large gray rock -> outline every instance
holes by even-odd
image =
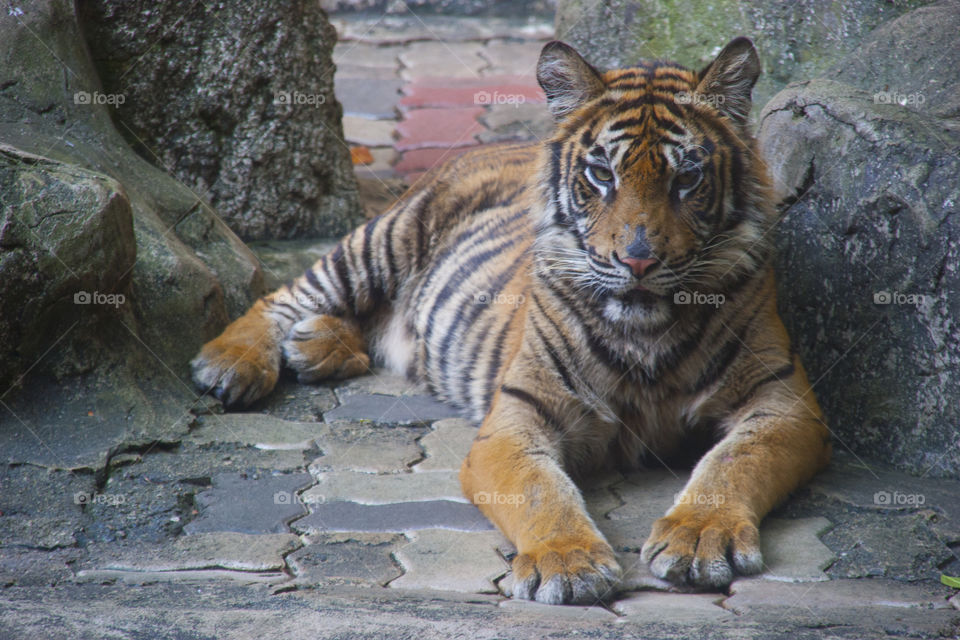
[[[878,103],[894,103],[946,119],[945,124],[956,128],[960,125],[960,83],[957,78],[960,67],[960,46],[956,46],[960,24],[960,4],[954,0],[946,0],[910,12],[879,27],[869,34],[858,48],[825,73],[823,77],[852,85],[872,93]]]
[[[887,460],[911,472],[937,476],[960,475],[960,325],[960,215],[960,138],[936,118],[899,105],[876,102],[874,94],[841,83],[820,79],[792,86],[776,96],[762,111],[759,141],[783,200],[779,237],[778,273],[781,315],[807,367],[838,447]]]
[[[343,139],[341,106],[334,97],[332,51],[337,35],[315,0],[260,0],[219,3],[164,3],[122,0],[93,0],[82,3],[81,23],[106,94],[120,96],[114,115],[119,131],[140,154],[180,180],[214,207],[230,228],[246,240],[338,236],[353,228],[362,218],[349,151]]]
[[[824,71],[857,46],[874,27],[915,7],[928,4],[930,0],[898,0],[894,2],[877,2],[873,0],[850,0],[843,2],[828,0],[715,0],[709,3],[689,3],[660,0],[557,0],[556,37],[572,44],[594,64],[607,68],[628,66],[640,59],[666,58],[698,69],[712,60],[726,42],[736,36],[745,35],[755,40],[764,64],[764,71],[754,90],[754,104],[759,107],[789,82],[813,77]]]
[[[174,440],[187,429],[195,395],[189,383],[187,362],[200,346],[263,292],[263,276],[253,255],[218,218],[205,200],[136,154],[114,128],[108,108],[110,102],[94,71],[70,0],[45,0],[11,6],[0,23],[0,98],[0,380],[0,450],[6,460],[66,468],[101,467],[109,456],[125,447]]]

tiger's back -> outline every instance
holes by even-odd
[[[531,212],[536,203],[536,175],[539,151],[534,145],[499,145],[468,152],[425,178],[412,205],[421,211],[427,208],[450,221],[426,248],[422,268],[401,287],[382,328],[371,331],[373,358],[393,370],[426,383],[432,392],[481,421],[497,385],[503,365],[518,346],[530,283],[531,254],[534,232]]]

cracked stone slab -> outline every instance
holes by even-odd
[[[651,522],[647,518],[631,519],[618,519],[595,518],[595,522],[616,552],[639,553],[651,530]]]
[[[868,468],[857,462],[833,462],[826,470],[815,476],[808,486],[811,492],[833,498],[854,506],[881,510],[886,512],[931,509],[940,510],[955,520],[960,520],[960,480],[928,478],[919,478],[895,471],[888,470],[875,465]]]
[[[238,443],[266,450],[284,450],[299,451],[313,448],[315,438],[324,434],[326,429],[322,423],[294,422],[279,419],[270,415],[255,413],[228,413],[220,415],[202,416],[201,426],[189,433],[189,440],[199,445],[205,445],[215,443]]]
[[[62,516],[27,516],[21,515],[0,517],[0,545],[5,546],[13,545],[37,549],[51,549],[75,546],[77,542],[75,532],[80,528],[79,517],[73,514]]]
[[[718,604],[726,598],[723,594],[709,593],[682,593],[640,592],[615,602],[611,607],[623,616],[639,618],[645,621],[653,621],[696,624],[715,623],[735,619],[735,615]]]
[[[29,548],[46,549],[75,546],[75,532],[81,529],[84,514],[81,504],[95,491],[95,479],[93,475],[59,470],[49,470],[42,467],[28,465],[0,465],[0,546],[16,545]]]
[[[308,504],[347,501],[368,505],[381,505],[393,503],[430,500],[448,500],[458,502],[468,502],[462,493],[457,473],[453,472],[374,474],[347,471],[339,472],[321,473],[316,475],[317,485],[312,487],[302,494],[302,501]]]
[[[370,505],[346,501],[309,504],[311,514],[292,523],[293,529],[301,533],[350,532],[392,532],[401,533],[424,529],[446,529],[464,531],[475,531],[492,530],[493,526],[474,505],[446,500],[424,501]]]
[[[322,413],[337,406],[338,402],[333,390],[327,386],[302,384],[296,381],[292,373],[284,371],[274,391],[255,403],[254,407],[258,413],[271,416],[285,421],[311,423],[322,422]],[[308,254],[311,258],[315,253],[305,252],[304,260],[309,267]],[[293,277],[299,276],[304,269],[298,269]]]
[[[352,379],[336,386],[336,393],[341,402],[350,396],[358,394],[394,396],[417,395],[427,395],[427,390],[423,385],[410,381],[404,376],[382,369],[376,369],[372,374]]]
[[[674,503],[676,495],[681,492],[689,477],[689,472],[674,472],[663,469],[657,470],[634,472],[626,475],[623,482],[613,485],[612,490],[625,502],[622,506],[610,512],[608,517],[612,520],[623,519],[648,521],[651,526],[655,520],[663,516]]]
[[[197,571],[218,569],[232,571],[257,572],[279,572],[285,567],[284,556],[300,546],[299,538],[292,534],[270,534],[256,535],[228,532],[217,532],[183,536],[165,544],[146,544],[126,545],[122,547],[99,545],[90,549],[91,557],[85,568],[78,573],[81,577],[91,575],[90,571],[167,572]]]
[[[543,604],[535,601],[511,599],[502,600],[498,605],[501,611],[508,612],[511,616],[510,621],[517,626],[525,623],[528,619],[545,618],[553,620],[562,620],[581,621],[586,620],[601,623],[614,622],[618,619],[616,614],[600,606],[578,606],[574,605],[560,606]]]
[[[684,472],[675,474],[667,470],[653,470],[629,473],[623,481],[612,485],[611,489],[615,497],[619,497],[623,504],[608,511],[604,517],[596,517],[597,525],[617,552],[638,552],[646,540],[655,521],[664,515],[674,503],[676,494],[680,492],[686,483],[688,474]]]
[[[414,472],[451,471],[459,472],[463,461],[469,451],[479,429],[469,421],[462,418],[448,418],[434,423],[431,431],[420,439],[420,446],[424,449],[425,459],[413,467]]]
[[[791,520],[774,518],[767,518],[761,523],[760,532],[761,549],[765,568],[762,577],[771,580],[794,582],[824,581],[830,579],[823,571],[837,559],[834,553],[820,541],[819,536],[834,525],[827,519],[820,517]]]
[[[214,581],[218,582],[230,580],[245,584],[261,583],[274,585],[289,581],[290,577],[285,572],[251,572],[210,569],[208,570],[192,570],[161,572],[146,571],[102,570],[93,570],[85,571],[77,577],[79,582],[92,582],[96,583],[121,582],[127,584],[146,585],[160,583],[173,583],[207,581]]]
[[[605,518],[606,514],[623,505],[621,501],[608,487],[600,486],[590,486],[582,489],[582,494],[585,501],[588,513],[597,521]]]
[[[332,536],[313,537],[313,541],[285,558],[299,585],[310,585],[338,584],[342,583],[383,586],[403,574],[390,554],[407,541],[402,535],[392,535],[380,540],[336,539]]]
[[[881,576],[906,580],[939,579],[939,567],[956,556],[931,527],[927,515],[936,515],[931,512],[907,513],[891,511],[884,513],[859,513],[850,519],[838,522],[836,526],[822,536],[822,542],[837,553],[837,560],[826,572],[832,577],[856,578]]]
[[[757,610],[767,608],[801,607],[815,611],[843,609],[861,609],[869,607],[904,609],[908,608],[943,609],[950,607],[946,598],[948,588],[928,583],[909,583],[883,579],[832,580],[824,582],[800,583],[774,582],[750,578],[735,580],[730,587],[731,596],[724,601],[723,606],[739,615],[749,614]]]
[[[184,533],[197,534],[207,532],[235,532],[252,534],[267,533],[285,533],[289,531],[287,523],[295,518],[305,514],[306,510],[295,492],[314,483],[313,477],[306,473],[283,475],[254,475],[227,473],[212,477],[212,488],[196,495],[196,501],[201,510],[199,516],[184,527]]]
[[[426,427],[414,426],[381,426],[370,423],[344,422],[328,428],[328,433],[316,441],[323,454],[309,465],[309,471],[314,474],[332,471],[358,471],[372,473],[389,473],[405,471],[424,456],[416,440],[426,432]]]
[[[379,423],[402,424],[422,424],[446,418],[459,416],[458,410],[426,395],[389,396],[385,395],[357,393],[346,397],[340,406],[323,414],[327,422],[347,420],[368,420]]]
[[[494,581],[505,575],[509,568],[495,550],[503,541],[502,535],[495,531],[467,532],[430,529],[410,533],[411,542],[397,550],[396,557],[404,569],[404,575],[390,583],[389,587],[407,589],[428,589],[475,593],[497,593],[498,589]]]
[[[67,582],[73,578],[73,572],[70,567],[75,565],[82,558],[83,550],[76,548],[60,548],[52,550],[40,550],[8,545],[4,542],[0,550],[0,587],[13,586],[33,586],[48,587],[49,585]]]

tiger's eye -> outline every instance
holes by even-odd
[[[695,185],[700,179],[700,171],[685,171],[677,174],[674,178],[674,184],[680,188],[689,188]]]
[[[612,181],[614,176],[610,170],[604,167],[597,165],[590,165],[590,171],[595,179],[601,182],[607,182]]]

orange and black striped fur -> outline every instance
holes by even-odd
[[[373,359],[427,383],[432,391],[483,423],[460,473],[463,490],[518,548],[513,568],[513,595],[549,603],[592,603],[615,591],[620,569],[611,548],[590,518],[570,474],[603,467],[633,467],[681,452],[697,437],[710,435],[717,443],[699,462],[676,504],[655,525],[641,554],[659,577],[717,587],[762,568],[757,526],[771,508],[826,463],[830,452],[828,433],[800,362],[777,314],[770,248],[774,212],[765,168],[745,123],[760,62],[750,40],[738,37],[699,73],[660,61],[601,74],[562,42],[545,45],[537,74],[557,123],[554,136],[541,145],[484,148],[460,157],[421,182],[385,214],[356,230],[298,280],[259,301],[204,348],[193,363],[195,381],[230,405],[246,405],[272,390],[283,358],[304,382],[363,374]]]

